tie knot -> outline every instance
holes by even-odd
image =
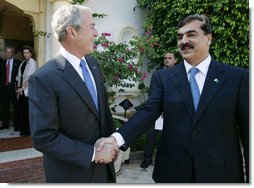
[[[191,76],[195,76],[196,74],[199,70],[198,68],[194,67],[193,66],[190,70],[190,74]]]
[[[85,68],[86,66],[86,61],[83,59],[81,59],[80,64],[81,67]]]

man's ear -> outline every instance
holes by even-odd
[[[210,46],[212,42],[212,34],[211,33],[207,35],[208,39],[207,44]]]
[[[70,26],[67,26],[66,30],[69,36],[70,35],[73,39],[76,35],[76,32],[74,28]]]

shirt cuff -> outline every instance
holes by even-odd
[[[121,134],[117,132],[114,133],[110,136],[113,136],[116,140],[118,147],[120,147],[125,144],[125,142]]]
[[[92,161],[90,162],[93,162],[95,157],[95,155],[96,147],[94,146],[93,156],[92,157]]]

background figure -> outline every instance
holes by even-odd
[[[33,50],[30,46],[25,46],[22,50],[24,60],[19,67],[18,74],[16,78],[17,82],[18,82],[17,87],[18,100],[19,112],[20,133],[21,136],[26,136],[30,135],[29,115],[28,92],[28,81],[30,77],[37,69],[37,64],[35,60],[34,58],[33,60]]]
[[[166,52],[164,55],[164,59],[163,63],[164,67],[163,66],[164,69],[173,67],[176,63],[176,59],[174,54],[170,52]]]
[[[3,61],[1,68],[1,88],[2,112],[2,125],[0,128],[0,130],[7,128],[9,128],[10,114],[10,105],[12,105],[13,109],[13,121],[14,131],[19,131],[18,112],[17,106],[16,89],[16,81],[15,79],[18,72],[18,69],[21,62],[18,60],[14,59],[14,48],[10,47],[6,47],[5,51],[6,55],[6,60]]]
[[[146,137],[146,141],[144,151],[144,158],[140,166],[142,168],[146,168],[152,163],[152,159],[155,145],[156,139],[156,134],[161,131],[157,130],[153,127],[151,127],[147,132]],[[164,54],[163,67],[164,69],[173,67],[176,63],[176,59],[173,53],[169,52],[167,52]]]
[[[4,73],[3,72],[3,68],[1,67],[5,66],[3,64],[3,60],[0,56],[0,120],[2,120],[2,97],[3,83],[3,77]]]
[[[164,123],[160,141],[158,147],[153,174],[154,182],[167,183],[240,183],[249,182],[249,73],[247,70],[215,61],[209,54],[209,49],[212,41],[211,26],[209,19],[205,16],[197,15],[191,15],[179,22],[178,29],[178,50],[185,61],[169,69],[165,69],[154,72],[151,82],[150,89],[150,94],[146,102],[141,109],[130,118],[127,123],[109,138],[102,138],[96,143],[99,152],[104,143],[117,143],[121,149],[126,149],[139,137],[152,126],[156,119],[163,113]]]
[[[83,183],[87,182],[94,183],[111,183],[116,182],[115,172],[112,159],[116,157],[118,150],[117,144],[113,148],[110,144],[101,151],[97,152],[94,145],[98,138],[111,135],[115,130],[111,113],[108,104],[107,96],[97,60],[87,55],[94,51],[94,46],[93,42],[98,35],[93,19],[91,10],[87,7],[79,5],[64,5],[59,8],[52,17],[52,29],[61,46],[59,53],[40,68],[30,79],[29,86],[30,124],[34,148],[43,153],[46,182],[65,183]],[[106,162],[102,164],[96,162]]]

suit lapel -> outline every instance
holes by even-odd
[[[193,117],[194,113],[194,106],[193,102],[190,88],[184,65],[184,63],[182,63],[177,66],[174,72],[174,76],[173,82],[176,88],[179,93],[186,108],[186,109],[190,115],[190,117]]]
[[[69,62],[61,55],[59,53],[55,59],[56,64],[57,62],[58,69],[64,70],[62,75],[64,80],[70,84],[73,89],[77,92],[87,105],[90,109],[96,116],[100,120],[99,115],[92,98],[89,91],[82,80],[79,75]]]
[[[199,103],[198,108],[196,112],[195,117],[193,124],[194,125],[195,125],[205,111],[222,86],[226,78],[225,78],[223,74],[224,70],[220,65],[220,64],[214,61],[211,61],[206,78],[202,93],[201,94]]]

